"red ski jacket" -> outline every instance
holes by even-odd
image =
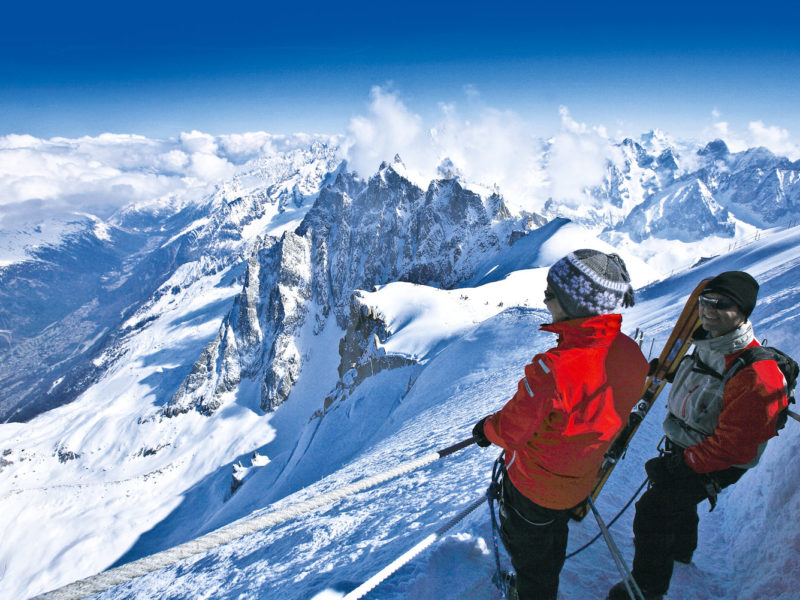
[[[542,325],[541,330],[559,334],[558,346],[536,356],[525,368],[525,377],[519,382],[516,394],[501,410],[485,419],[484,430],[487,439],[505,449],[508,475],[517,489],[536,504],[553,509],[568,509],[584,501],[591,491],[606,450],[627,421],[630,411],[641,395],[648,370],[648,363],[636,343],[620,331],[622,319],[619,314],[608,314]]]
[[[774,361],[765,360],[752,363],[735,374],[721,392],[721,406],[711,434],[697,444],[687,448],[684,454],[684,460],[695,472],[704,473],[721,470],[734,466],[745,468],[754,466],[769,439],[777,435],[776,424],[779,412],[788,406],[785,378]],[[725,367],[727,371],[743,350],[725,356]],[[758,346],[758,342],[754,339],[746,348]],[[707,409],[713,415],[715,410]]]

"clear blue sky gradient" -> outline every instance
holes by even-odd
[[[480,106],[512,110],[548,135],[559,125],[558,107],[565,104],[577,120],[607,126],[612,133],[620,126],[638,134],[656,126],[678,136],[690,136],[711,123],[713,110],[739,129],[756,120],[788,129],[795,139],[800,135],[800,33],[800,3],[791,2],[605,2],[418,2],[285,2],[228,0],[216,2],[44,2],[33,0],[5,4],[0,25],[0,135],[29,133],[40,137],[94,135],[104,132],[134,133],[167,138],[194,129],[216,134],[263,130],[274,133],[344,133],[351,117],[365,112],[372,85],[391,86],[412,111],[433,120],[440,102],[455,103],[463,114]],[[467,86],[480,92],[478,100],[464,91]]]

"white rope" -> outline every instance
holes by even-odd
[[[440,536],[453,527],[475,509],[486,501],[485,496],[476,501],[438,530],[430,535],[403,554],[359,586],[346,595],[342,600],[358,600],[368,593],[383,581],[408,562],[412,560],[424,550],[435,542]]]
[[[435,533],[433,533],[392,562],[355,589],[346,595],[342,600],[357,600],[361,598],[400,568],[436,541],[438,537]]]
[[[402,463],[394,468],[315,497],[289,506],[281,510],[250,518],[221,528],[191,541],[172,548],[97,574],[35,597],[31,600],[77,600],[93,595],[163,568],[187,558],[207,551],[315,510],[327,504],[333,503],[345,497],[368,489],[386,481],[428,465],[442,457],[442,452],[433,452],[416,459]]]

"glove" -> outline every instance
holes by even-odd
[[[485,435],[484,430],[484,425],[486,418],[486,417],[477,422],[472,431],[473,438],[475,439],[476,444],[480,447],[487,447],[491,445],[491,443]]]
[[[682,452],[676,452],[653,458],[649,460],[645,463],[645,469],[652,485],[689,477],[695,473],[684,461]]]
[[[649,363],[648,376],[654,376],[658,368],[659,364],[659,359],[654,357]],[[662,378],[667,382],[672,383],[675,377],[676,371],[674,370],[664,374]]]

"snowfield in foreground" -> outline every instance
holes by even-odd
[[[474,421],[504,405],[531,356],[555,344],[554,336],[537,330],[549,318],[541,303],[546,266],[518,271],[503,263],[508,276],[475,288],[441,290],[396,282],[362,296],[385,316],[390,333],[383,346],[388,353],[414,357],[419,362],[368,376],[341,401],[314,416],[334,381],[339,330],[328,326],[307,363],[317,380],[298,383],[290,401],[266,417],[258,411],[258,391],[243,385],[223,408],[208,418],[193,412],[171,419],[155,417],[159,409],[135,388],[149,372],[185,363],[180,336],[212,337],[220,306],[201,292],[208,318],[202,326],[177,314],[154,321],[122,369],[110,373],[80,399],[23,424],[0,424],[0,587],[2,598],[26,598],[105,569],[167,548],[254,513],[265,513],[331,490],[469,437]],[[334,599],[345,595],[484,494],[498,449],[470,447],[429,466],[332,505],[100,594],[103,599],[141,598]],[[692,566],[677,566],[669,598],[796,599],[800,572],[795,556],[800,543],[800,528],[790,516],[800,511],[800,467],[795,459],[800,423],[792,421],[768,447],[760,465],[722,495],[717,509],[708,515],[701,504],[700,546]],[[747,270],[761,282],[760,302],[752,317],[757,336],[799,358],[800,230],[776,231],[745,247],[637,291],[637,305],[624,313],[624,332],[644,331],[643,350],[658,353],[689,291],[701,279],[729,269]],[[443,538],[368,594],[369,599],[465,600],[495,598],[491,533],[487,508],[480,507]],[[644,479],[643,462],[656,452],[665,398],[657,402],[601,496],[597,507],[609,521]],[[560,596],[572,599],[600,599],[619,577],[605,545],[600,541],[565,564]],[[631,508],[611,530],[627,559],[632,559]],[[570,552],[598,533],[592,517],[571,525]],[[236,462],[248,471],[243,484],[231,496],[231,473]]]

